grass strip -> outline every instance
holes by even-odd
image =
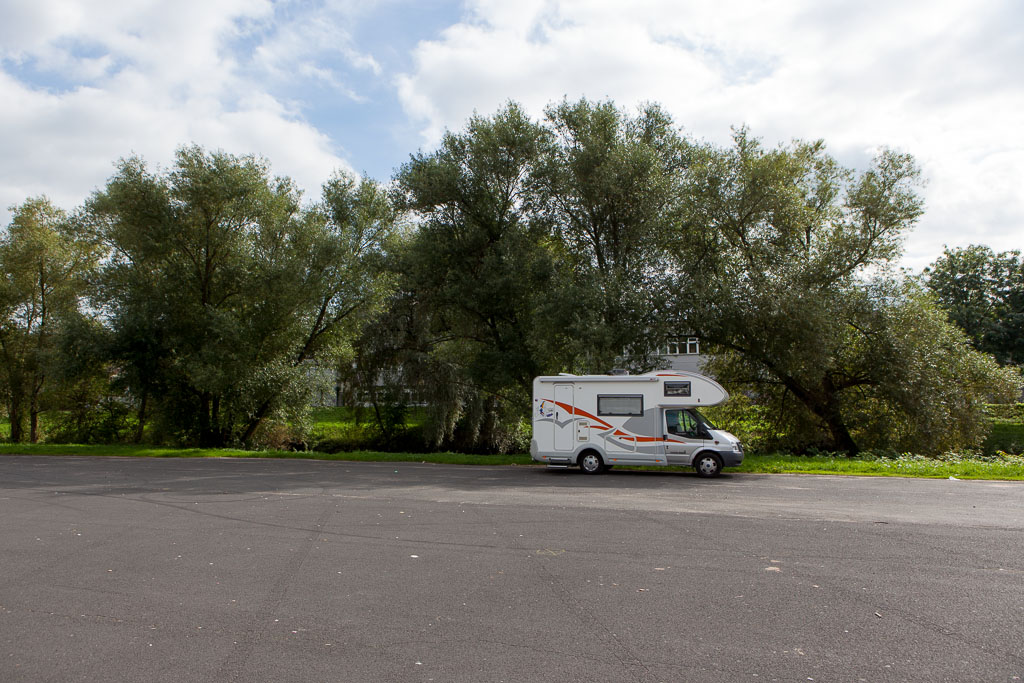
[[[313,451],[301,451],[221,449],[180,448],[127,445],[27,444],[0,444],[0,454],[102,456],[169,458],[253,458],[391,462],[418,462],[466,465],[527,465],[532,462],[529,455],[481,455],[446,452],[430,453],[403,453],[368,451],[325,453]]]
[[[823,456],[798,456],[783,454],[748,455],[740,467],[727,471],[758,473],[818,474],[868,476],[890,476],[920,478],[944,478],[1002,480],[1024,480],[1024,459],[965,459],[953,461],[915,457],[891,459],[864,459]]]
[[[1024,480],[1024,459],[1017,457],[990,459],[966,459],[951,461],[914,457],[891,459],[851,459],[843,457],[817,456],[811,457],[782,454],[754,455],[748,454],[740,467],[730,468],[726,472],[754,473],[821,474],[865,476],[890,476],[924,478],[947,478],[951,476],[961,479]],[[164,457],[206,458],[211,457],[301,459],[344,461],[405,462],[469,465],[534,465],[527,454],[499,455],[483,455],[446,452],[436,453],[404,453],[361,451],[333,453],[284,451],[249,451],[238,449],[175,448],[128,445],[0,444],[0,454],[113,456],[130,457]]]

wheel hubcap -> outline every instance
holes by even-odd
[[[599,466],[599,462],[596,456],[589,455],[584,457],[583,464],[583,468],[588,471],[592,471],[596,470]]]
[[[703,473],[707,474],[711,474],[715,472],[716,468],[716,464],[713,459],[709,458],[703,458],[700,463],[700,468]]]

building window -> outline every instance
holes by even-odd
[[[639,416],[643,415],[643,395],[599,395],[597,399],[597,411],[599,416]]]
[[[663,356],[700,355],[700,343],[698,337],[689,337],[684,341],[680,340],[670,341],[664,346],[658,349],[658,355]]]

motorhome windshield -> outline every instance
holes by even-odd
[[[718,429],[715,425],[696,409],[690,409],[689,412],[692,413],[695,418],[709,429],[714,430]]]

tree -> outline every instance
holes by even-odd
[[[838,392],[839,410],[857,447],[931,453],[954,449],[979,447],[990,426],[984,403],[1010,399],[1020,390],[1021,378],[1014,370],[1000,368],[991,356],[974,350],[961,330],[949,322],[932,297],[913,281],[882,277],[863,282],[850,296],[861,300],[859,306],[863,314],[842,327],[844,338],[834,345],[833,368],[860,379],[857,384]],[[773,436],[760,436],[766,447],[834,446],[827,424],[791,391],[788,385],[755,359],[732,349],[714,356],[708,369],[724,382],[752,390],[756,403],[765,406]]]
[[[51,393],[48,440],[69,443],[114,443],[124,441],[139,430],[132,423],[132,407],[125,380],[112,360],[111,345],[112,333],[96,315],[72,316],[63,323],[56,340],[54,358],[50,372],[54,389]]]
[[[831,448],[853,453],[859,450],[850,430],[846,396],[878,382],[860,349],[873,343],[868,332],[881,314],[862,277],[867,271],[883,268],[899,254],[901,234],[921,215],[921,200],[914,191],[919,174],[911,156],[884,150],[869,170],[859,175],[836,164],[821,142],[799,142],[769,150],[740,128],[730,149],[721,149],[709,144],[696,148],[685,178],[685,207],[680,230],[666,246],[675,259],[676,317],[706,340],[741,355],[752,380],[773,382],[806,408],[826,428]]]
[[[423,373],[421,386],[431,392],[437,430],[435,443],[451,438],[458,422],[465,421],[468,445],[494,444],[502,439],[501,420],[492,420],[496,415],[525,416],[532,379],[557,357],[557,348],[544,343],[553,324],[537,313],[552,298],[552,260],[545,228],[531,220],[527,205],[531,190],[531,173],[550,142],[548,132],[530,120],[517,105],[510,104],[491,118],[473,116],[462,133],[446,133],[437,152],[414,155],[395,178],[403,207],[411,211],[418,228],[404,249],[395,255],[394,268],[402,274],[400,289],[416,298],[415,327],[421,331],[418,362],[406,362],[406,375],[415,367]]]
[[[14,216],[0,245],[0,266],[4,275],[0,290],[0,352],[3,358],[8,413],[11,425],[11,440],[18,443],[24,439],[25,419],[29,420],[29,441],[36,442],[39,436],[38,417],[41,410],[41,397],[48,383],[54,341],[61,322],[79,313],[79,299],[84,293],[88,276],[96,264],[97,251],[94,243],[85,237],[71,218],[44,197],[38,197],[12,208]]]
[[[973,349],[964,333],[949,321],[931,296],[914,282],[880,283],[873,285],[877,324],[859,342],[864,348],[862,365],[869,371],[873,381],[853,395],[848,407],[851,419],[869,445],[923,453],[936,453],[959,448],[979,448],[991,426],[985,408],[985,403],[1010,401],[1020,394],[1021,375],[1013,368],[1000,368],[991,355]]]
[[[1016,250],[997,254],[985,246],[973,245],[966,248],[945,249],[943,256],[925,270],[924,281],[947,312],[951,321],[963,329],[977,349],[994,355],[999,362],[1005,364],[1024,365],[1024,260]]]
[[[125,159],[104,190],[95,195],[87,206],[95,228],[110,252],[97,305],[105,311],[114,332],[114,347],[138,406],[141,424],[154,401],[170,437],[210,446],[250,442],[266,418],[296,412],[306,404],[310,385],[310,362],[330,356],[337,345],[354,335],[362,318],[375,306],[382,282],[369,265],[395,220],[384,193],[369,180],[358,181],[339,176],[326,185],[322,203],[305,211],[300,205],[300,194],[289,179],[271,178],[265,161],[190,147],[179,150],[174,168],[166,174],[151,174],[140,159]]]
[[[679,211],[679,179],[687,164],[688,149],[668,115],[656,105],[648,105],[632,117],[609,101],[597,103],[582,99],[576,102],[565,101],[546,109],[547,121],[555,139],[538,170],[537,213],[549,223],[570,268],[562,272],[570,285],[576,315],[569,318],[578,353],[586,358],[589,371],[607,371],[625,350],[637,366],[646,366],[649,354],[674,332],[665,328],[664,244]]]

